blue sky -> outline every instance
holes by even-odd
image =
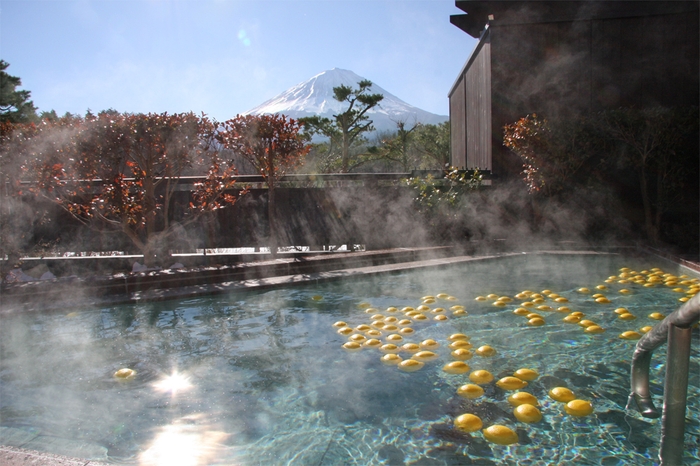
[[[0,57],[11,64],[7,72],[22,79],[22,88],[31,91],[32,100],[39,109],[84,114],[87,109],[95,111],[111,108],[124,112],[204,112],[219,120],[228,119],[325,70],[336,67],[352,70],[411,104],[434,113],[448,115],[447,93],[477,41],[449,23],[449,15],[461,13],[452,0],[144,0],[0,0]]]

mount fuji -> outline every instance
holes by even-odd
[[[347,108],[347,103],[341,102],[334,99],[333,88],[343,85],[356,89],[359,82],[365,79],[351,71],[335,68],[320,73],[306,81],[296,85],[273,98],[244,113],[253,115],[272,114],[283,114],[296,119],[303,117],[317,115],[328,118],[343,111]],[[392,132],[397,130],[396,122],[401,121],[406,122],[408,129],[417,123],[430,124],[437,124],[448,121],[449,117],[431,113],[411,105],[398,98],[381,87],[373,83],[368,90],[371,94],[378,93],[384,96],[380,104],[366,113],[372,121],[377,132],[388,131]]]

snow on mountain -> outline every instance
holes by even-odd
[[[273,98],[244,113],[256,115],[280,113],[295,118],[316,115],[330,118],[346,109],[348,105],[334,99],[333,88],[342,85],[357,88],[359,82],[365,79],[351,71],[335,68],[323,72],[302,83],[296,85]],[[367,116],[373,121],[373,125],[377,131],[396,131],[396,122],[403,121],[410,127],[415,123],[436,124],[449,120],[447,116],[439,115],[428,112],[408,104],[379,86],[373,83],[368,93],[381,93],[384,97],[378,106],[367,112]]]

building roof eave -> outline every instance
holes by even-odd
[[[471,36],[475,38],[479,38],[481,33],[484,28],[485,22],[478,20],[475,16],[463,14],[458,15],[450,15],[450,23],[457,27]]]
[[[700,9],[700,1],[601,0],[571,0],[567,1],[537,0],[506,1],[502,0],[457,0],[454,5],[467,15],[453,15],[450,19],[452,23],[474,37],[473,29],[494,20],[500,25],[540,23],[638,17],[685,13],[697,13]]]

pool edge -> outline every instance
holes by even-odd
[[[368,264],[355,264],[349,267],[339,261],[340,267],[326,270],[301,272],[290,274],[265,276],[245,279],[236,279],[211,283],[199,283],[185,286],[152,288],[141,291],[126,291],[119,294],[99,297],[95,296],[73,297],[65,300],[61,299],[42,303],[16,303],[16,306],[3,306],[0,298],[0,314],[37,310],[31,305],[39,305],[41,310],[97,306],[154,302],[257,290],[262,290],[296,285],[352,279],[387,273],[394,273],[417,268],[429,268],[482,260],[490,260],[529,255],[617,255],[620,251],[580,250],[556,250],[502,252],[480,255],[440,256],[415,260],[406,260],[373,265],[371,259]],[[647,250],[642,252],[673,263],[691,273],[700,275],[700,271],[678,261],[660,254],[656,251]]]
[[[4,466],[107,466],[108,463],[65,456],[33,450],[30,450],[19,447],[0,445],[0,463]]]
[[[363,267],[356,267],[309,274],[299,274],[251,280],[241,280],[200,286],[186,287],[195,289],[182,289],[148,290],[144,292],[135,292],[128,302],[141,302],[177,299],[226,293],[244,290],[264,289],[309,283],[317,283],[351,278],[359,278],[370,275],[399,272],[417,268],[441,267],[463,263],[523,256],[544,255],[616,255],[620,253],[588,250],[541,250],[526,252],[504,252],[486,255],[446,257]],[[108,464],[97,460],[82,459],[0,444],[0,464],[8,466],[28,466],[32,465],[61,466],[108,466]],[[645,252],[674,263],[680,267],[685,267],[682,263],[646,250]],[[110,302],[100,301],[105,305]],[[83,303],[88,306],[94,303]],[[688,268],[697,274],[696,270]],[[213,289],[206,289],[209,285]]]

